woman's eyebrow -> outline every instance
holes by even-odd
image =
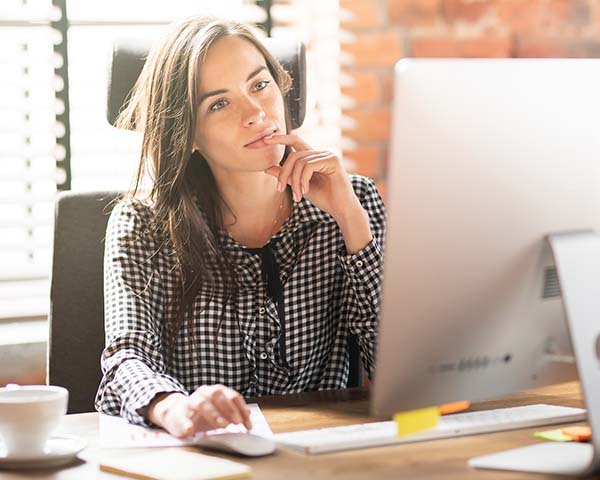
[[[203,101],[209,97],[218,95],[229,92],[227,89],[221,89],[208,92],[200,96],[198,103],[199,106]],[[246,82],[250,80],[259,73],[264,70],[266,70],[266,65],[261,65],[252,71],[247,77]]]

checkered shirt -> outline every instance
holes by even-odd
[[[357,253],[348,255],[341,231],[333,218],[313,205],[305,198],[294,204],[291,216],[275,236],[274,252],[285,299],[285,359],[281,358],[281,326],[276,303],[267,295],[260,256],[240,244],[223,231],[224,251],[232,261],[241,282],[236,301],[225,304],[222,286],[211,293],[210,289],[200,288],[194,304],[196,343],[191,340],[192,328],[185,323],[175,343],[171,365],[166,365],[162,340],[163,326],[174,319],[177,278],[172,249],[158,246],[158,240],[141,233],[152,219],[152,208],[132,200],[123,200],[113,209],[107,226],[104,265],[105,323],[105,347],[101,356],[102,379],[95,400],[96,410],[112,415],[120,415],[135,424],[152,426],[146,415],[147,406],[159,392],[191,393],[200,386],[220,383],[236,390],[246,397],[345,388],[349,373],[348,334],[357,334],[363,364],[369,376],[373,368],[382,277],[383,251],[386,216],[384,205],[372,179],[357,175],[349,175],[355,193],[369,216],[373,240]],[[223,322],[216,331],[224,308]]]

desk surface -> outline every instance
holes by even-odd
[[[407,478],[471,479],[476,478],[490,480],[515,478],[515,473],[477,470],[471,469],[465,464],[470,457],[535,443],[532,433],[537,429],[523,429],[514,431],[463,437],[451,439],[359,450],[312,456],[281,450],[270,456],[256,459],[246,459],[223,454],[217,455],[250,465],[253,470],[253,478],[281,480],[283,474],[287,480],[299,479],[344,478],[352,479]],[[374,421],[368,417],[368,393],[364,388],[339,391],[315,392],[289,396],[263,397],[255,400],[260,406],[274,433]],[[0,470],[0,480],[33,478],[38,479],[83,479],[94,478],[111,479],[124,478],[98,471],[96,460],[100,451],[98,447],[98,417],[96,413],[66,415],[58,433],[79,435],[87,440],[89,447],[79,455],[84,459],[71,466],[52,470],[11,472]],[[578,383],[573,382],[507,396],[499,400],[478,403],[471,408],[476,410],[542,403],[582,407],[582,399]],[[524,474],[518,478],[534,479],[558,477]],[[115,454],[124,454],[123,449]]]

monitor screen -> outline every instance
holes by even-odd
[[[547,235],[554,233],[591,229],[600,233],[600,60],[528,59],[402,59],[395,67],[393,111],[386,193],[388,218],[376,368],[371,402],[373,414],[382,415],[460,400],[478,400],[577,378],[559,286]]]

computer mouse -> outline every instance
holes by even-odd
[[[276,445],[274,441],[267,438],[247,433],[223,433],[216,435],[209,435],[194,443],[202,447],[253,457],[268,455],[275,451]]]

